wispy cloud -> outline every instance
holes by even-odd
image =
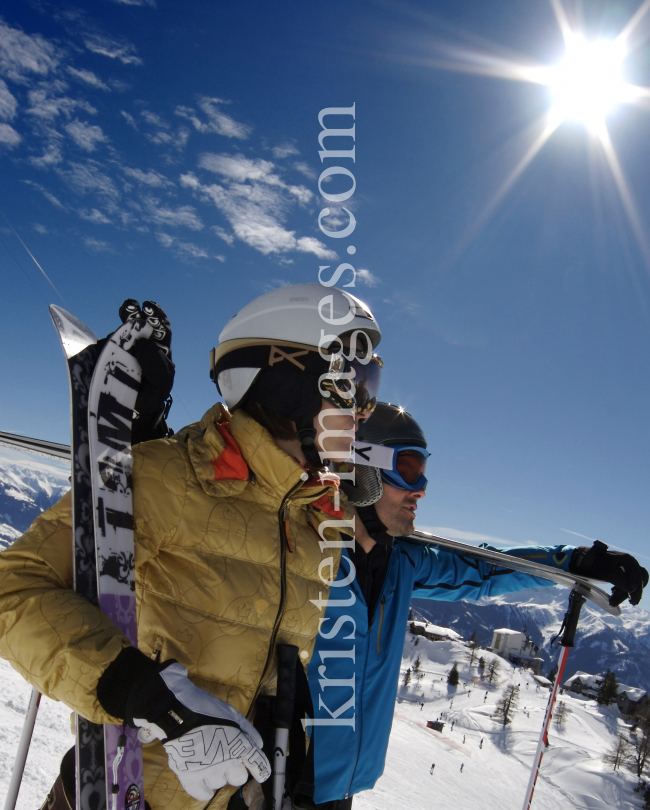
[[[33,74],[45,76],[59,65],[60,53],[57,48],[46,40],[40,34],[28,35],[19,29],[11,27],[0,20],[0,72],[9,79],[20,83]]]
[[[65,126],[65,129],[76,144],[85,151],[91,152],[95,150],[98,144],[104,143],[108,140],[101,128],[95,125],[89,125],[76,119]]]
[[[210,200],[224,214],[237,238],[265,255],[286,253],[292,251],[311,253],[320,258],[336,258],[336,254],[314,237],[296,237],[295,231],[288,230],[282,225],[290,202],[282,186],[275,187],[264,182],[231,182],[226,185],[212,184],[208,185],[202,184],[193,172],[181,175],[181,185],[194,191],[201,199]],[[226,163],[230,171],[235,172],[233,163]]]
[[[199,158],[199,167],[218,174],[227,179],[241,184],[247,181],[256,181],[271,186],[276,186],[286,190],[304,204],[308,203],[314,195],[307,187],[290,185],[281,180],[273,163],[262,159],[250,159],[238,154],[234,155],[206,153]]]
[[[307,163],[300,161],[294,163],[294,168],[301,173],[306,177],[311,180],[316,180],[317,174]]]
[[[143,201],[147,212],[146,217],[148,221],[158,225],[177,227],[186,227],[195,231],[203,230],[204,225],[194,208],[188,205],[173,208],[162,205],[152,198],[148,197]]]
[[[82,240],[83,243],[88,250],[95,252],[115,252],[111,246],[106,242],[102,240],[97,239],[93,237],[84,237]]]
[[[173,249],[176,255],[182,258],[201,258],[205,259],[209,258],[209,252],[193,243],[179,239],[163,232],[156,234],[157,239],[163,247]]]
[[[207,121],[200,119],[196,111],[192,107],[180,106],[176,108],[176,114],[190,121],[196,130],[202,133],[208,133],[213,132],[226,137],[241,139],[247,139],[251,133],[252,128],[235,120],[221,109],[221,105],[229,104],[230,102],[217,98],[202,97],[197,104],[206,117]]]
[[[75,111],[79,109],[91,115],[96,114],[97,110],[87,101],[73,98],[65,94],[68,88],[67,84],[59,80],[51,82],[41,82],[38,87],[31,90],[28,95],[29,105],[26,112],[31,116],[44,122],[52,122],[59,117],[70,118]]]
[[[137,56],[135,47],[130,43],[118,40],[103,34],[86,34],[84,38],[84,44],[88,50],[94,53],[105,56],[112,59],[116,59],[125,64],[141,65],[144,61]]]
[[[368,269],[357,269],[356,272],[356,276],[361,282],[367,286],[374,287],[381,283],[380,279],[376,276]]]
[[[57,142],[51,142],[40,157],[30,156],[28,159],[31,165],[40,169],[46,169],[56,165],[61,162],[63,158],[60,146]]]
[[[7,121],[11,121],[15,117],[17,106],[17,100],[10,91],[5,82],[0,79],[0,119]]]
[[[292,155],[296,155],[300,154],[298,149],[294,146],[290,144],[286,144],[277,146],[272,149],[272,153],[275,159],[283,159],[287,157]]]
[[[230,246],[232,246],[235,240],[235,237],[227,232],[220,226],[213,226],[212,229],[218,236]]]
[[[57,169],[60,175],[73,191],[81,195],[93,193],[109,201],[117,201],[120,196],[119,192],[111,178],[103,172],[99,164],[92,161],[88,161],[84,164],[72,162],[67,169]]]
[[[156,7],[156,3],[155,0],[113,0],[113,2],[120,4],[132,6],[143,6]]]
[[[99,119],[91,101],[115,89],[129,89],[109,74],[116,68],[141,65],[143,61],[131,41],[99,31],[87,13],[70,8],[60,10],[57,18],[94,54],[107,60],[92,59],[92,69],[75,61],[92,57],[72,41],[64,45],[39,35],[31,36],[0,21],[0,146],[20,154],[26,169],[36,169],[49,179],[42,184],[29,181],[53,206],[95,226],[111,226],[154,234],[160,244],[181,258],[226,261],[224,256],[176,235],[176,229],[204,233],[209,217],[223,220],[210,228],[210,239],[217,237],[231,247],[240,241],[265,255],[274,255],[278,264],[293,262],[291,254],[304,253],[326,260],[336,259],[336,253],[319,239],[312,222],[307,236],[289,226],[291,214],[313,202],[314,192],[300,181],[292,183],[296,169],[313,180],[314,172],[305,164],[295,164],[299,149],[288,141],[264,148],[268,161],[248,154],[205,153],[200,159],[196,175],[187,171],[180,181],[165,176],[155,163],[177,165],[189,139],[209,135],[211,145],[223,138],[240,143],[251,138],[252,126],[235,119],[232,103],[219,97],[201,96],[192,105],[168,109],[133,99],[132,107],[120,102],[115,112],[133,131],[115,130],[115,120]],[[125,165],[112,145],[113,138],[127,135],[147,147],[147,166]],[[110,250],[110,242],[89,237],[86,248],[98,252]],[[155,6],[154,0],[113,0],[124,5]],[[378,281],[368,270],[361,280],[370,285]],[[102,96],[102,110],[116,98]]]
[[[60,210],[66,210],[66,206],[56,197],[50,192],[40,184],[30,180],[23,180],[22,182],[36,189],[42,193],[44,197],[56,207]]]
[[[111,220],[96,208],[90,210],[86,209],[80,209],[78,212],[80,217],[85,220],[95,224],[111,224]]]
[[[146,172],[140,169],[135,169],[127,167],[121,167],[124,174],[141,184],[152,187],[162,188],[165,187],[173,187],[173,183],[161,174],[154,170],[150,170]]]
[[[125,119],[128,125],[132,127],[134,130],[138,131],[138,127],[136,123],[135,119],[131,114],[123,110],[119,112]]]
[[[21,140],[21,137],[17,131],[10,125],[5,123],[0,123],[0,144],[9,148],[13,148],[19,144]]]
[[[141,110],[140,113],[141,118],[147,123],[155,127],[165,129],[169,129],[169,125],[162,117],[155,113],[148,110]]]
[[[92,71],[84,69],[77,69],[71,66],[67,66],[67,71],[71,76],[79,81],[96,89],[110,91],[110,87],[95,74]]]

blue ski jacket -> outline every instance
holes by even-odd
[[[405,538],[397,538],[392,548],[384,584],[372,616],[357,584],[349,556],[344,548],[336,579],[331,588],[312,658],[307,670],[315,717],[309,722],[314,748],[315,803],[338,800],[371,788],[383,772],[398,684],[405,632],[411,599],[415,597],[448,601],[469,600],[550,585],[546,579],[498,568],[492,564],[413,542]],[[536,547],[526,546],[501,550],[509,554],[567,570],[573,546]]]

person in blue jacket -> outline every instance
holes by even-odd
[[[294,793],[294,810],[348,810],[354,794],[372,788],[383,772],[397,690],[405,632],[412,597],[451,601],[489,596],[549,585],[549,581],[409,540],[419,500],[425,496],[426,438],[411,414],[390,404],[379,402],[373,414],[362,426],[356,442],[356,460],[366,459],[366,466],[355,465],[355,485],[342,484],[356,515],[354,544],[343,550],[341,565],[326,602],[315,648],[307,671],[312,707],[311,716],[303,722],[311,736],[310,751]],[[611,552],[599,541],[592,548],[526,546],[504,549],[505,553],[614,583],[613,600],[618,604],[629,595],[631,603],[638,604],[649,575],[631,555]]]

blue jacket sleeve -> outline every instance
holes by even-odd
[[[494,596],[554,584],[547,580],[527,574],[498,567],[488,562],[434,547],[409,544],[409,556],[414,553],[415,577],[412,596],[443,601],[476,600],[484,596]],[[485,545],[483,547],[568,571],[569,561],[574,547],[565,545],[552,547],[532,546],[498,549]]]

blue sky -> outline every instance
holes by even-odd
[[[226,320],[251,298],[278,284],[317,280],[318,266],[351,260],[358,271],[356,293],[370,304],[383,329],[384,399],[405,405],[424,426],[432,451],[429,489],[418,523],[464,539],[494,538],[510,543],[586,543],[568,531],[626,548],[648,563],[650,362],[648,334],[649,254],[645,240],[649,215],[648,101],[619,106],[606,121],[625,185],[625,205],[600,141],[579,121],[562,122],[513,183],[506,182],[540,133],[552,100],[547,85],[503,79],[503,64],[555,64],[565,49],[556,14],[548,0],[436,2],[222,3],[101,0],[76,4],[6,0],[0,19],[0,208],[16,233],[1,216],[0,429],[68,442],[68,393],[62,357],[45,305],[58,302],[102,336],[116,326],[117,310],[124,297],[157,300],[172,320],[177,375],[170,423],[176,428],[200,416],[217,396],[208,376],[208,354]],[[356,154],[352,206],[358,225],[343,246],[318,230],[319,110],[356,103]],[[582,17],[566,2],[567,19],[590,38],[617,36],[642,5],[637,2],[592,2]],[[624,69],[629,83],[650,86],[649,14],[635,25]],[[20,244],[16,232],[38,261],[51,285]]]

